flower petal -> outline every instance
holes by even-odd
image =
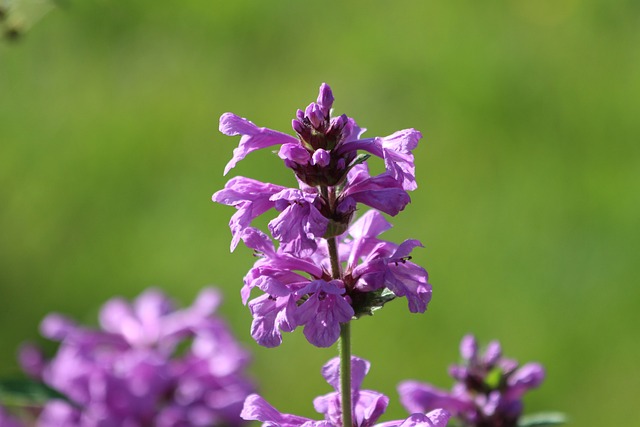
[[[238,148],[234,149],[232,158],[225,167],[224,176],[241,160],[248,154],[253,151],[275,145],[290,143],[296,143],[297,139],[289,135],[266,128],[260,128],[248,120],[240,117],[232,113],[224,113],[220,119],[219,130],[224,134],[230,136],[242,135]]]
[[[307,422],[312,421],[310,419],[294,415],[281,413],[270,404],[263,398],[256,394],[251,394],[246,399],[240,415],[244,420],[256,420],[265,423],[265,425],[287,427],[295,427],[300,426]]]
[[[410,413],[425,413],[440,408],[444,408],[455,416],[465,411],[473,410],[473,403],[470,399],[466,400],[459,397],[454,396],[447,392],[434,387],[429,384],[422,383],[417,381],[403,381],[398,387],[398,391],[401,403],[406,410]]]

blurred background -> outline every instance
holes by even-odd
[[[426,136],[415,152],[419,187],[386,239],[420,238],[426,249],[414,252],[414,260],[428,268],[435,295],[426,315],[410,315],[403,300],[394,301],[373,317],[361,319],[353,326],[353,352],[373,362],[365,387],[382,391],[393,399],[385,421],[403,416],[394,387],[399,381],[414,377],[448,389],[447,365],[458,359],[458,342],[465,333],[475,333],[482,342],[499,338],[508,357],[544,363],[548,376],[543,386],[526,397],[527,411],[558,410],[569,414],[575,426],[625,425],[638,414],[640,342],[639,219],[640,208],[640,2],[629,0],[394,1],[235,1],[231,2],[69,1],[56,5],[43,0],[3,2],[15,6],[0,27],[7,35],[0,43],[0,376],[17,373],[16,349],[23,340],[39,341],[38,323],[50,311],[62,312],[84,322],[94,322],[100,304],[114,295],[133,297],[149,286],[157,286],[186,305],[204,285],[221,287],[226,299],[222,311],[236,335],[256,354],[252,370],[265,397],[283,412],[314,416],[312,398],[330,391],[318,371],[337,349],[313,349],[299,331],[287,335],[278,349],[261,349],[249,338],[250,315],[239,299],[240,281],[254,260],[244,247],[230,254],[228,221],[234,209],[212,203],[209,196],[224,185],[223,169],[239,139],[218,134],[218,116],[229,110],[260,125],[288,132],[296,110],[315,100],[320,83],[329,82],[335,94],[335,113],[353,116],[371,137],[414,126]],[[269,150],[253,153],[230,173],[280,184],[293,184],[292,176]]]

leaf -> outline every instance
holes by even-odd
[[[373,312],[383,307],[388,302],[396,298],[395,294],[386,288],[373,292],[355,293],[351,295],[352,301],[352,306],[354,310],[354,317],[359,318],[365,315],[373,316]]]
[[[368,154],[362,153],[363,154],[358,154],[354,160],[348,165],[348,170],[359,164],[361,164],[368,160],[371,156],[372,155]]]
[[[24,378],[26,379],[4,379],[0,380],[0,403],[9,406],[40,406],[52,399],[62,399],[68,401],[70,400],[61,393],[42,383],[37,381]]]
[[[521,417],[518,423],[518,427],[534,427],[553,426],[563,424],[569,422],[565,414],[558,412],[542,412],[540,413],[532,414]]]

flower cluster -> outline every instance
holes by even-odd
[[[231,251],[242,241],[257,253],[258,260],[245,278],[241,296],[253,315],[252,336],[261,345],[272,347],[281,344],[281,331],[289,332],[301,325],[309,342],[320,347],[331,346],[339,338],[340,324],[380,307],[392,297],[407,297],[410,312],[424,312],[431,297],[431,289],[426,270],[409,261],[412,249],[422,244],[416,240],[408,240],[399,245],[379,239],[379,235],[391,227],[379,211],[395,217],[411,201],[408,192],[416,188],[413,151],[422,135],[414,129],[406,129],[385,137],[362,138],[363,131],[353,119],[345,115],[330,117],[334,98],[328,85],[322,83],[317,101],[298,111],[292,125],[297,137],[258,126],[231,113],[224,113],[220,119],[220,132],[230,136],[241,135],[241,140],[225,170],[225,174],[250,152],[280,144],[278,155],[295,174],[300,187],[289,188],[244,177],[234,177],[214,195],[212,200],[238,209],[229,222],[232,234]],[[279,214],[269,222],[269,235],[251,226],[253,219],[274,208]],[[373,155],[384,160],[385,172],[371,176],[366,160]],[[352,224],[358,203],[374,208]],[[252,288],[259,288],[264,293],[249,302]]]
[[[463,337],[460,347],[460,352],[464,363],[460,365],[451,365],[449,372],[456,382],[450,393],[416,381],[406,381],[400,384],[399,389],[402,404],[410,412],[424,412],[437,408],[444,408],[460,421],[463,426],[488,427],[516,427],[523,410],[522,396],[525,392],[540,385],[544,378],[544,368],[537,363],[530,363],[520,366],[516,361],[502,357],[500,344],[496,341],[491,342],[481,355],[476,340],[472,335]]]
[[[0,426],[5,427],[22,427],[22,423],[17,419],[13,417],[5,411],[1,405],[0,406]]]
[[[244,419],[261,421],[264,427],[342,427],[342,412],[341,408],[339,358],[333,358],[322,368],[322,375],[336,391],[316,398],[313,403],[316,411],[324,416],[324,420],[318,421],[295,415],[281,413],[260,396],[256,394],[250,395],[246,400],[241,415]],[[355,357],[351,357],[351,394],[353,405],[353,427],[430,427],[446,427],[450,415],[447,411],[439,409],[433,410],[426,413],[414,413],[406,419],[375,424],[379,418],[385,411],[389,403],[388,397],[376,391],[359,389],[363,380],[371,367],[368,361]]]
[[[249,360],[248,354],[236,341],[222,320],[212,315],[220,302],[220,295],[214,289],[205,289],[199,295],[192,306],[181,310],[175,310],[170,300],[158,290],[147,290],[131,304],[122,299],[112,299],[102,307],[99,318],[101,330],[85,328],[60,315],[53,314],[44,319],[41,328],[44,337],[61,342],[57,354],[47,361],[34,346],[25,346],[21,352],[21,363],[27,372],[68,397],[70,401],[55,399],[48,402],[38,417],[38,427],[66,426],[70,427],[109,426],[237,426],[243,423],[239,416],[244,400],[255,388],[243,372]]]

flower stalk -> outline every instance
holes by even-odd
[[[346,322],[340,324],[340,338],[338,343],[338,347],[340,363],[340,397],[342,427],[352,427],[352,409],[351,386],[351,354],[350,331],[350,319]],[[327,241],[328,250],[332,274],[332,278],[338,280],[342,279],[342,272],[336,237],[330,237],[326,239]],[[334,188],[330,187],[322,186],[320,191],[322,195],[328,203],[331,211],[335,209],[336,194]]]
[[[351,362],[350,321],[340,324],[340,338],[338,343],[340,363],[340,387],[341,401],[342,427],[352,427],[352,410],[351,387]],[[331,236],[327,241],[332,272],[333,279],[341,279],[341,273],[339,257],[337,247],[336,238]]]
[[[341,331],[339,345],[340,369],[341,408],[342,410],[342,427],[352,427],[352,410],[351,387],[351,345],[350,340],[351,322],[341,323]]]

